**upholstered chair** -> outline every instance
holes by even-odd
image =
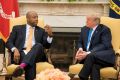
[[[36,73],[42,72],[41,71],[46,69],[49,68],[53,68],[55,67],[51,64],[50,55],[49,49],[45,49],[45,53],[48,59],[48,62],[40,62],[36,63]],[[19,25],[26,24],[26,17],[24,16],[19,17],[10,19],[10,31],[11,31],[14,25]],[[15,69],[18,65],[12,64],[11,65],[11,60],[10,56],[11,56],[9,52],[8,53],[8,63],[7,61],[8,64],[7,69],[7,73],[10,75],[12,74]],[[42,17],[38,19],[38,26],[39,26],[43,28],[44,28],[44,21]],[[7,78],[6,79],[8,80],[9,77],[11,77],[11,76],[6,76]],[[11,78],[11,79],[12,79],[13,78]]]

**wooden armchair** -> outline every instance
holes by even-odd
[[[114,79],[118,80],[118,73],[120,70],[120,64],[119,66],[120,62],[119,58],[120,56],[120,39],[119,35],[120,31],[120,19],[116,19],[108,17],[101,17],[101,23],[107,26],[111,29],[112,37],[112,44],[116,54],[116,63],[115,67],[110,67],[102,68],[100,71],[100,75],[103,80],[105,78],[110,79]],[[74,64],[69,67],[69,72],[71,77],[74,77],[75,74],[79,74],[80,71],[83,66],[84,65],[77,63],[79,64]]]
[[[48,62],[40,62],[36,63],[36,73],[42,72],[41,71],[46,69],[47,68],[54,68],[54,67],[51,63],[50,54],[49,49],[45,49],[45,53],[48,60]],[[20,16],[22,17],[14,18],[10,19],[10,27],[11,29],[9,30],[12,30],[12,27],[15,25],[19,25],[26,24],[26,17],[24,16]],[[11,56],[9,52],[7,53],[9,53],[8,56],[8,62],[7,71],[9,75],[11,75],[15,69],[18,65],[11,64]],[[42,27],[43,29],[44,27],[44,22],[43,18],[39,18],[38,21],[38,26]],[[12,78],[11,79],[12,76],[6,76],[6,80],[11,80]]]

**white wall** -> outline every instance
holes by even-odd
[[[84,16],[43,16],[44,18],[45,23],[51,25],[53,27],[83,27],[84,26],[86,21],[86,17]]]

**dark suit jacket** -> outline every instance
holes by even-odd
[[[111,43],[112,35],[111,37],[111,32],[109,28],[102,24],[99,24],[93,34],[91,38],[91,40],[89,50],[91,53],[95,53],[96,57],[98,57],[100,59],[109,63],[112,63],[112,65],[115,61],[115,54]],[[87,39],[88,41],[87,37],[88,39],[89,28],[85,26],[86,27],[84,27],[81,29],[80,36],[78,44],[78,48],[81,48],[79,47],[83,48],[84,51],[86,51]]]
[[[6,43],[6,47],[11,50],[14,46],[15,47],[20,51],[22,51],[22,50],[24,47],[26,35],[26,25],[16,25],[18,26],[14,26],[12,31],[9,37],[7,42]],[[48,35],[47,34],[44,30],[44,29],[41,28],[37,26],[35,26],[34,36],[35,38],[35,43],[39,43],[43,45],[44,46],[42,47],[49,48],[51,44],[48,43],[47,40]]]

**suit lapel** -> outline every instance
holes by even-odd
[[[84,44],[85,43],[84,45],[86,50],[86,48],[88,39],[89,29],[87,26],[84,32],[83,31],[84,35],[84,40],[85,38],[84,42],[85,40]]]
[[[23,38],[22,37],[23,41],[22,39],[22,43],[24,46],[26,35],[26,25],[22,26],[22,33],[21,34]]]
[[[38,40],[38,38],[37,40],[38,36],[38,30],[36,26],[34,32],[35,42],[39,41]]]
[[[92,41],[97,34],[99,32],[100,26],[98,24],[98,26],[94,32],[91,39]]]
[[[100,28],[99,24],[98,26],[94,32],[92,36],[90,44],[94,41],[95,36],[99,33]]]

